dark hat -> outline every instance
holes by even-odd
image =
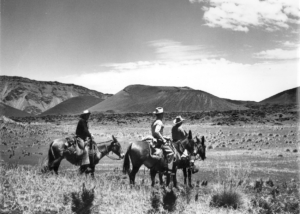
[[[183,122],[185,119],[184,120],[181,116],[177,116],[175,120],[173,120],[173,123],[176,124]]]

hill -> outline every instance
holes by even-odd
[[[259,104],[257,102],[253,101],[247,101],[237,100],[233,100],[224,98],[222,98],[228,102],[233,103],[239,105],[250,105],[248,104],[252,105]]]
[[[261,104],[268,104],[266,103],[273,104],[295,104],[300,101],[300,87],[296,87],[296,88],[289,89],[274,95],[270,97],[259,102]]]
[[[225,111],[223,110],[248,109],[245,107],[231,103],[206,92],[185,87],[172,87],[154,86],[136,85],[132,85],[125,88],[113,96],[90,108],[91,111],[99,112],[112,111],[121,113],[130,112],[153,112],[157,106],[162,106],[168,112],[192,112],[216,110]]]
[[[70,98],[80,96],[93,96],[101,99],[105,99],[111,95],[102,93],[97,91],[88,89],[84,87],[72,84],[65,84],[57,82],[38,81],[29,79],[27,78],[11,76],[0,76],[0,100],[7,105],[34,115],[41,113]]]
[[[32,115],[28,113],[17,109],[0,102],[0,116],[13,117],[11,116],[16,117],[21,117],[32,116]]]
[[[89,108],[103,101],[103,99],[94,97],[95,96],[81,96],[77,97],[74,97],[62,102],[62,103],[59,104],[50,109],[49,109],[38,116],[53,115],[66,115],[79,114],[84,110]]]

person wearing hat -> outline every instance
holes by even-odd
[[[183,121],[186,120],[181,117],[182,116],[177,116],[173,121],[174,125],[171,130],[173,142],[177,142],[177,141],[185,139],[187,136],[187,132],[184,131],[182,127]],[[194,158],[190,158],[190,164],[193,173],[197,172],[197,171],[196,167],[195,169]],[[187,150],[185,149],[182,155],[181,154],[181,158],[185,159],[189,158],[189,155]]]
[[[81,163],[81,170],[83,170],[88,167],[89,163],[90,165],[89,154],[89,148],[87,145],[90,140],[92,140],[92,136],[88,129],[88,120],[91,114],[89,110],[84,110],[82,114],[80,115],[80,119],[77,125],[76,132],[77,139],[79,140],[79,148],[83,150],[83,155]]]
[[[155,111],[153,112],[156,116],[156,120],[152,123],[151,128],[152,135],[157,141],[158,145],[161,145],[161,148],[166,156],[168,161],[168,169],[167,173],[171,173],[173,168],[173,164],[174,154],[172,150],[168,144],[166,139],[163,137],[163,133],[164,125],[162,121],[164,115],[163,108],[161,107],[157,107]]]
[[[174,142],[177,142],[178,140],[182,140],[186,138],[187,134],[183,129],[182,126],[184,120],[186,120],[181,117],[182,116],[177,116],[175,120],[173,121],[174,125],[172,128],[171,133],[172,131],[172,138]]]

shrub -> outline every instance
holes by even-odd
[[[173,189],[170,191],[164,190],[163,195],[163,208],[168,211],[170,212],[175,211],[176,207],[176,204],[177,196],[173,190]]]
[[[80,192],[73,192],[71,193],[72,203],[72,211],[77,214],[81,214],[85,213],[86,214],[90,214],[92,210],[94,198],[95,198],[94,193],[94,189],[89,190],[85,188],[85,184],[83,182],[82,191]]]
[[[217,190],[216,192],[212,194],[209,205],[213,207],[221,207],[237,209],[244,206],[244,202],[242,194],[236,189],[234,189],[230,187],[228,189],[224,184],[224,188],[222,189]]]
[[[152,210],[148,211],[148,213],[153,213],[151,212],[155,213],[159,211],[161,204],[161,198],[159,190],[153,190],[151,193],[150,199]]]

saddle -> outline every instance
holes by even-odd
[[[151,136],[148,136],[144,138],[143,137],[142,141],[147,142],[149,143],[150,147],[150,154],[156,156],[160,158],[163,158],[163,154],[162,150],[158,144],[158,143],[157,139]]]
[[[163,150],[161,149],[162,143],[155,138],[151,136],[148,136],[144,138],[143,137],[142,141],[148,142],[150,146],[150,155],[154,158],[158,160],[163,159],[165,159],[167,163],[168,162],[169,162],[163,153]],[[175,155],[174,156],[175,160],[179,160],[180,158],[180,156],[173,144],[172,144],[170,140],[170,147]],[[166,139],[169,140],[171,139]]]
[[[76,158],[77,161],[80,162],[84,155],[84,146],[82,142],[79,138],[75,136],[65,137],[66,140],[65,145],[65,149],[64,153],[75,154]],[[88,150],[88,154],[90,158],[91,161],[91,159],[97,162],[98,161],[100,160],[100,152],[98,148],[96,143],[92,140],[88,142],[87,147],[89,148]]]
[[[74,136],[70,136],[72,137],[66,137],[65,140],[64,147],[65,145],[64,151],[63,151],[65,155],[67,155],[72,158],[73,161],[71,163],[75,164],[76,165],[80,165],[82,159],[84,154],[82,153],[84,152],[79,146],[79,140]],[[69,160],[70,161],[70,157]]]

